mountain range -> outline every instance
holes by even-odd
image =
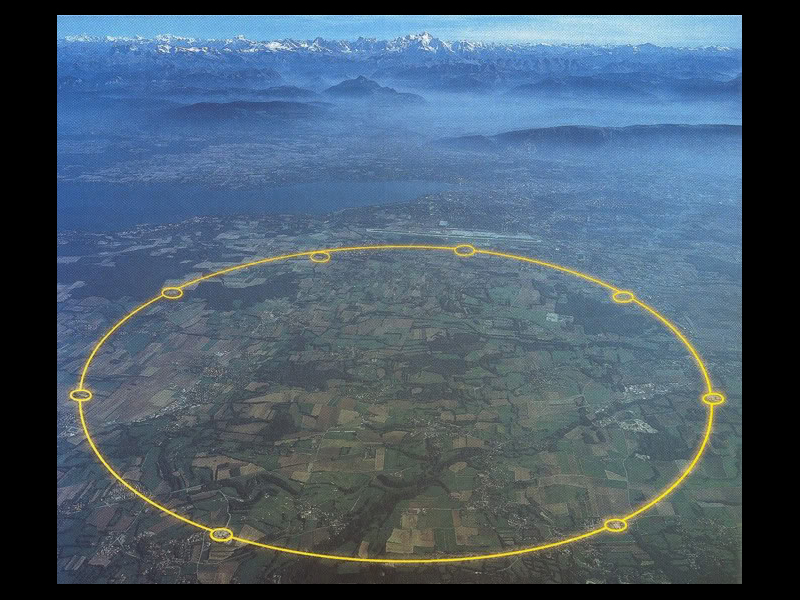
[[[595,46],[586,44],[550,44],[443,41],[426,32],[385,40],[361,37],[354,41],[317,39],[311,40],[298,40],[288,39],[268,41],[249,40],[243,36],[226,39],[201,39],[168,35],[160,35],[150,39],[139,37],[104,37],[74,36],[57,39],[57,49],[80,47],[84,52],[108,47],[118,53],[131,52],[140,53],[213,55],[218,54],[264,54],[295,53],[339,55],[368,58],[384,55],[418,55],[429,59],[435,57],[440,59],[457,58],[469,59],[520,55],[579,56],[604,55],[618,59],[625,56],[651,61],[660,54],[741,57],[741,50],[726,47],[684,48],[660,47],[652,44]]]
[[[727,143],[741,143],[742,135],[742,126],[734,125],[690,125],[660,124],[658,125],[638,125],[621,127],[564,126],[528,129],[504,132],[493,136],[474,135],[445,138],[435,144],[452,149],[486,152],[514,148],[531,150],[550,149],[556,147],[572,149],[608,149],[618,147],[629,149],[659,146],[672,143],[680,144],[684,148],[711,145],[720,147]]]
[[[668,97],[678,99],[731,100],[742,99],[742,73],[728,80],[721,81],[713,79],[669,77],[657,74],[636,72],[583,76],[558,76],[548,77],[535,83],[524,84],[508,90],[507,96],[524,98],[529,97],[570,98],[586,99],[593,98],[626,99],[652,99],[658,97]]]
[[[97,38],[82,36],[57,39],[57,76],[59,90],[91,89],[98,90],[135,85],[156,85],[167,82],[171,85],[206,86],[241,84],[251,86],[310,85],[319,91],[338,81],[364,76],[381,81],[397,82],[409,87],[455,91],[507,90],[520,85],[536,84],[549,77],[604,77],[625,74],[655,75],[676,79],[693,79],[726,82],[739,75],[742,69],[742,50],[722,47],[692,48],[657,47],[651,44],[616,46],[525,44],[506,44],[460,41],[442,41],[426,32],[387,40],[360,38],[354,41],[310,40],[291,40],[257,41],[239,37],[222,40],[204,40],[166,35],[153,38]]]
[[[258,102],[237,101],[224,103],[202,102],[180,107],[167,111],[167,116],[177,120],[184,120],[196,123],[237,120],[243,121],[264,118],[295,119],[309,118],[320,115],[325,109],[326,105],[319,103],[307,103],[280,101]]]
[[[392,88],[380,86],[378,83],[363,76],[358,76],[357,78],[346,80],[325,90],[324,93],[334,97],[342,98],[375,100],[385,102],[399,102],[407,104],[422,104],[426,101],[420,96],[412,93],[401,93]]]

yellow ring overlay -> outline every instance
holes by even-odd
[[[331,260],[331,256],[329,252],[325,251],[318,251],[311,254],[309,258],[313,262],[323,264],[328,262]]]
[[[175,300],[181,298],[184,292],[181,288],[177,287],[164,287],[161,292],[161,297],[171,300]]]
[[[695,468],[706,448],[711,434],[715,407],[725,401],[725,396],[713,388],[707,368],[695,348],[676,326],[664,316],[629,292],[586,274],[554,264],[522,256],[478,248],[468,244],[453,246],[413,245],[379,245],[331,248],[276,256],[234,266],[193,279],[175,287],[167,287],[155,297],[141,304],[122,318],[97,342],[84,365],[77,388],[70,392],[70,398],[76,401],[83,430],[90,446],[101,463],[117,481],[142,500],[161,511],[187,524],[208,532],[211,539],[217,542],[234,541],[292,555],[333,560],[366,563],[404,564],[450,563],[511,557],[563,546],[607,532],[616,534],[627,530],[629,521],[650,509],[673,492]],[[496,553],[450,557],[405,559],[386,557],[367,558],[310,552],[266,544],[238,537],[229,529],[221,527],[209,527],[180,515],[146,496],[122,478],[105,459],[97,447],[88,430],[83,403],[93,396],[84,386],[88,370],[97,353],[113,333],[137,314],[163,298],[175,300],[183,296],[183,291],[206,280],[254,266],[305,256],[318,263],[328,263],[334,253],[380,250],[406,250],[449,251],[461,257],[480,255],[510,259],[541,266],[572,275],[610,290],[612,301],[619,303],[633,303],[652,316],[673,333],[693,357],[703,379],[705,391],[700,401],[708,406],[708,416],[702,440],[693,458],[680,476],[654,498],[627,515],[607,518],[600,527],[571,537],[531,547]],[[222,539],[216,538],[214,534],[223,534]],[[79,395],[89,394],[87,398],[78,398]]]
[[[234,537],[234,534],[232,530],[228,528],[221,527],[213,529],[209,532],[209,536],[213,541],[223,543],[231,541]]]
[[[88,390],[79,388],[71,391],[69,394],[70,399],[76,402],[80,403],[85,402],[91,400],[93,394]]]
[[[635,296],[632,292],[628,291],[617,291],[612,294],[612,300],[617,303],[623,304],[630,303],[634,302],[636,300]]]

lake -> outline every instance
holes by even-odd
[[[429,181],[383,181],[379,182],[343,182],[309,183],[244,190],[215,189],[182,184],[57,183],[57,231],[78,230],[100,232],[124,230],[140,224],[158,224],[178,222],[198,216],[217,216],[243,214],[322,214],[348,208],[414,200],[418,196],[449,190],[449,184]]]

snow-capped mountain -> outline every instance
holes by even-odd
[[[616,46],[609,46],[533,44],[504,44],[462,41],[445,42],[425,32],[386,40],[361,37],[354,41],[317,39],[311,40],[299,40],[287,39],[267,41],[250,40],[241,35],[233,38],[203,40],[166,34],[150,39],[145,38],[73,36],[56,40],[59,49],[94,51],[113,48],[117,52],[143,53],[147,52],[177,54],[182,53],[216,54],[227,53],[319,53],[351,55],[370,57],[385,55],[408,55],[422,53],[429,57],[489,58],[505,55],[552,55],[570,54],[586,56],[610,56],[660,54],[690,54],[741,57],[741,50],[721,47],[693,48],[662,48],[651,44]]]
[[[724,82],[741,73],[742,53],[740,49],[718,48],[663,48],[650,44],[618,46],[524,44],[504,44],[462,41],[443,41],[425,32],[387,40],[360,38],[354,41],[317,39],[256,41],[240,36],[228,39],[206,40],[162,34],[151,39],[77,36],[57,40],[57,73],[60,89],[65,85],[82,85],[99,89],[104,85],[138,82],[169,82],[187,85],[208,84],[214,81],[253,81],[277,86],[282,80],[305,84],[317,78],[322,80],[318,90],[342,80],[362,75],[394,83],[408,82],[412,87],[445,89],[450,91],[489,89],[532,83],[546,76],[588,76],[611,73],[650,73],[682,78],[705,78]]]

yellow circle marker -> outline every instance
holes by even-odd
[[[313,262],[329,262],[332,253],[383,250],[427,250],[452,252],[463,257],[477,254],[514,260],[548,268],[580,278],[611,291],[614,301],[622,304],[633,302],[672,332],[694,358],[707,390],[714,390],[707,368],[692,344],[672,322],[653,308],[636,298],[632,292],[622,291],[608,283],[584,273],[555,264],[523,256],[476,248],[468,243],[456,246],[410,245],[380,245],[344,247],[302,252],[266,258],[226,268],[188,281],[175,288],[164,288],[161,294],[141,304],[114,324],[97,343],[84,364],[78,388],[70,392],[70,398],[76,401],[83,431],[94,454],[114,479],[143,501],[182,522],[208,532],[214,542],[234,541],[278,552],[299,556],[349,562],[392,564],[420,564],[464,562],[511,557],[554,548],[590,538],[604,532],[618,533],[627,529],[630,520],[650,509],[673,492],[694,470],[705,450],[711,436],[715,406],[724,402],[724,395],[718,392],[707,392],[702,399],[709,407],[707,420],[702,440],[693,458],[678,477],[655,497],[625,516],[605,519],[603,526],[567,538],[520,549],[494,553],[448,557],[426,558],[360,557],[310,552],[272,545],[234,536],[230,529],[210,527],[192,520],[158,503],[125,480],[106,460],[92,438],[87,425],[83,404],[92,396],[84,387],[89,367],[100,348],[120,327],[161,298],[176,299],[183,295],[183,288],[229,273],[251,267],[293,258],[310,257]],[[80,391],[90,394],[85,399]]]
[[[234,539],[233,531],[227,528],[222,527],[218,528],[214,528],[209,531],[209,536],[213,541],[223,543],[228,542]]]
[[[722,393],[716,392],[710,392],[702,395],[702,401],[710,406],[716,406],[721,404],[725,402],[726,398]]]
[[[614,302],[622,304],[634,302],[636,300],[635,296],[632,292],[628,291],[617,291],[612,294],[612,298]]]
[[[469,244],[463,244],[455,247],[453,250],[456,255],[462,257],[468,257],[474,255],[477,251],[475,247]]]
[[[328,263],[331,259],[331,253],[324,251],[312,253],[309,257],[312,262],[319,263]]]
[[[161,297],[171,300],[175,300],[181,298],[184,294],[183,290],[179,287],[167,287],[162,289],[161,293]]]
[[[610,518],[605,521],[603,526],[603,530],[614,533],[619,533],[624,531],[628,528],[628,524],[625,519],[617,518]]]
[[[79,388],[74,390],[70,391],[69,396],[70,399],[76,402],[82,403],[91,400],[93,396],[92,392],[88,390]]]

